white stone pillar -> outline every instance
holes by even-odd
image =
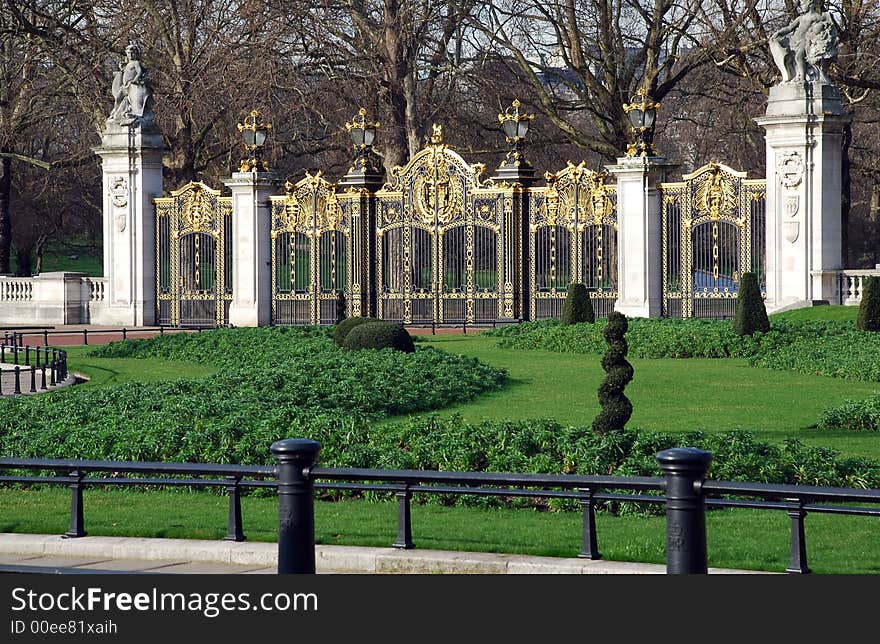
[[[790,82],[771,87],[766,115],[755,120],[765,129],[767,180],[766,221],[766,307],[769,312],[812,305],[814,301],[826,300],[836,304],[838,297],[837,274],[842,268],[842,220],[841,216],[843,132],[851,117],[843,114],[839,94],[833,86],[816,82]]]
[[[124,126],[108,123],[101,145],[92,150],[102,158],[103,178],[103,269],[107,282],[104,305],[90,321],[96,324],[139,326],[155,324],[156,296],[156,277],[155,216],[152,199],[163,195],[162,158],[165,151],[161,135],[157,130],[144,132],[139,125]]]
[[[624,157],[618,159],[617,165],[605,166],[617,179],[618,239],[617,243],[618,283],[618,298],[615,309],[629,317],[660,317],[662,313],[662,234],[661,221],[662,211],[659,184],[666,180],[667,174],[678,166],[660,157]]]
[[[232,261],[233,297],[229,312],[229,324],[233,326],[261,326],[271,324],[271,300],[273,290],[271,280],[271,215],[269,197],[276,193],[280,182],[277,174],[270,172],[237,172],[224,182],[232,191]]]

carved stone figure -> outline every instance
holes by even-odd
[[[829,84],[827,71],[830,62],[838,56],[838,28],[830,12],[818,12],[818,0],[801,0],[800,5],[802,14],[774,33],[769,39],[770,52],[782,75],[782,82],[817,82],[821,84]]]
[[[119,64],[119,69],[114,75],[111,91],[114,97],[114,107],[108,119],[108,123],[124,126],[136,124],[143,126],[148,126],[152,124],[154,117],[152,110],[152,89],[147,71],[140,62],[140,48],[136,42],[130,42],[126,49],[126,61]]]

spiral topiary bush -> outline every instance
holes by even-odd
[[[623,432],[626,424],[632,414],[633,409],[631,403],[624,393],[625,386],[633,379],[633,367],[626,359],[628,346],[624,336],[628,328],[628,321],[624,315],[616,311],[611,313],[603,333],[608,347],[601,364],[607,375],[598,390],[598,397],[602,410],[594,420],[592,426],[593,431],[601,435]]]
[[[350,331],[343,342],[343,347],[349,350],[376,349],[382,349],[389,348],[406,353],[415,353],[415,347],[411,336],[401,324],[378,321],[360,325]]]
[[[342,346],[348,334],[355,328],[363,324],[374,322],[378,322],[379,320],[369,317],[351,317],[343,320],[337,324],[332,336],[333,340],[338,346]]]
[[[734,331],[741,336],[751,336],[757,331],[764,333],[770,332],[770,324],[761,293],[756,273],[747,272],[742,275],[737,300],[736,314],[733,323]]]
[[[595,321],[595,317],[589,293],[585,285],[578,283],[573,283],[568,286],[567,296],[563,308],[561,319],[561,324],[566,325],[587,322],[592,323]]]
[[[873,276],[864,277],[862,296],[857,321],[857,328],[862,331],[872,331],[876,332],[880,331],[880,278]]]

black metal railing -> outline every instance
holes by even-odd
[[[157,332],[162,336],[167,332],[199,332],[206,330],[219,328],[215,326],[174,326],[160,325],[153,327],[136,327],[131,329],[124,327],[116,329],[92,328],[56,330],[51,330],[47,328],[31,331],[4,330],[4,341],[9,344],[16,343],[23,347],[25,336],[36,336],[42,339],[43,346],[49,346],[49,336],[64,335],[78,335],[82,337],[83,345],[89,345],[89,337],[97,334],[102,336],[118,334],[122,340],[128,339],[128,334],[139,335]]]
[[[34,393],[47,390],[49,386],[55,386],[65,381],[69,376],[66,351],[48,346],[32,346],[23,344],[21,335],[16,332],[12,333],[5,332],[0,342],[0,363],[14,365],[12,391],[3,391],[3,378],[0,376],[0,397],[10,394],[17,395],[24,393],[23,387],[28,387],[27,392]]]
[[[413,549],[411,503],[414,495],[437,494],[574,499],[579,503],[584,517],[580,558],[600,559],[595,518],[596,503],[610,501],[665,505],[667,522],[666,551],[667,572],[675,575],[707,572],[705,508],[744,508],[785,511],[791,519],[790,562],[786,570],[792,573],[808,573],[805,520],[809,513],[867,516],[880,516],[880,507],[864,507],[851,504],[880,504],[880,490],[804,486],[704,480],[712,455],[690,447],[666,450],[656,455],[663,477],[627,477],[342,468],[315,467],[321,445],[307,439],[289,439],[272,444],[271,451],[277,465],[269,466],[14,458],[0,458],[0,469],[36,472],[28,475],[12,473],[0,476],[0,484],[64,484],[71,489],[70,525],[65,537],[74,538],[86,536],[83,514],[83,492],[86,487],[115,486],[176,486],[225,488],[230,499],[226,540],[245,541],[241,508],[241,491],[251,488],[277,489],[279,500],[278,573],[314,573],[314,490],[325,490],[394,493],[398,504],[397,534],[391,546],[402,549]]]

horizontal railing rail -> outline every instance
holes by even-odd
[[[49,346],[49,336],[64,335],[81,335],[83,339],[83,345],[89,345],[89,335],[120,335],[122,340],[127,340],[129,334],[137,335],[147,333],[158,333],[163,336],[166,332],[200,332],[204,330],[214,330],[217,326],[179,326],[160,325],[156,326],[128,328],[124,327],[116,329],[110,328],[91,328],[54,330],[49,328],[31,331],[4,330],[4,339],[9,344],[15,343],[23,346],[25,336],[37,336],[42,338],[43,346]]]
[[[791,545],[788,572],[808,573],[804,520],[808,513],[880,517],[880,507],[864,507],[853,504],[880,504],[880,490],[705,480],[711,455],[691,448],[667,450],[657,455],[664,477],[628,477],[549,474],[440,471],[316,467],[314,462],[318,449],[313,442],[293,440],[273,444],[276,465],[140,462],[68,459],[0,458],[0,470],[24,470],[33,474],[8,473],[0,476],[1,485],[67,485],[72,491],[69,537],[85,536],[83,516],[83,491],[86,487],[133,486],[225,488],[229,495],[228,540],[245,541],[241,511],[241,492],[247,489],[277,489],[279,496],[279,572],[314,572],[314,494],[318,492],[370,492],[394,494],[398,504],[397,536],[391,546],[403,549],[415,548],[412,537],[411,502],[413,495],[443,494],[516,498],[576,500],[581,506],[583,521],[581,559],[600,559],[595,519],[596,504],[606,501],[667,505],[667,571],[672,572],[706,572],[705,508],[738,508],[783,511],[791,518]],[[277,444],[304,442],[314,453],[293,452],[293,463]]]

